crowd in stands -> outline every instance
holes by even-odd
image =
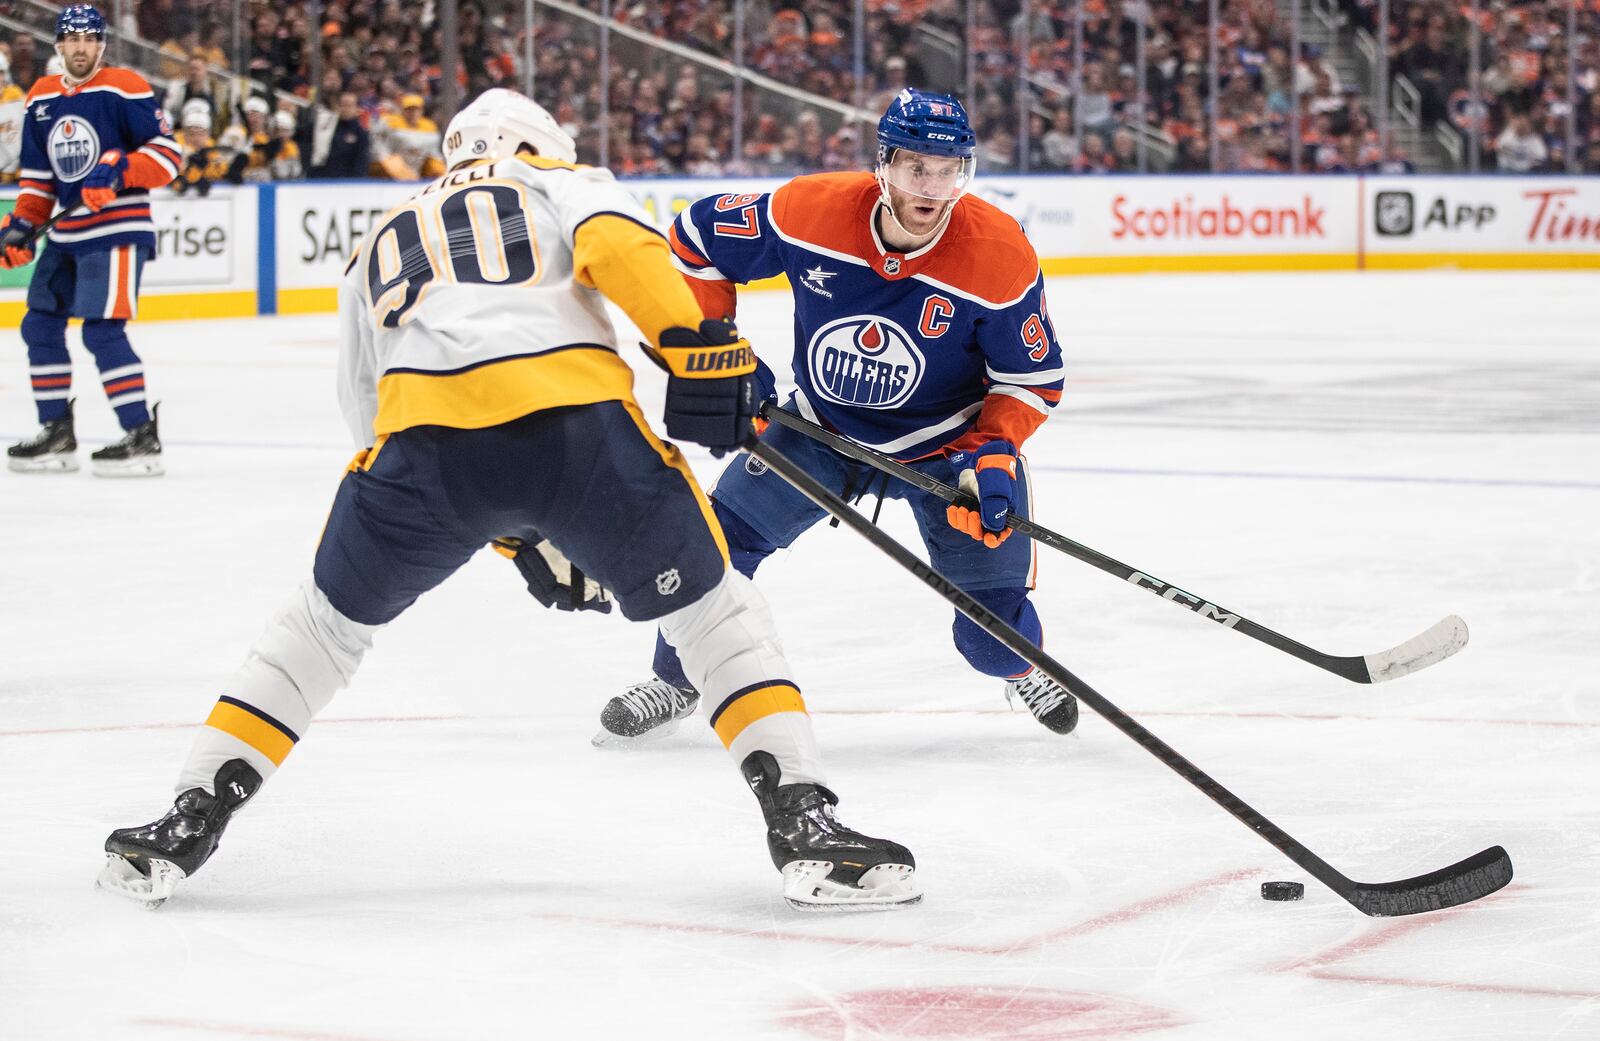
[[[1600,8],[1588,0],[1574,4],[1569,0],[1484,0],[1478,6],[1478,100],[1472,94],[1473,40],[1471,6],[1440,0],[1393,0],[1384,44],[1392,69],[1417,88],[1426,125],[1447,122],[1468,142],[1477,130],[1482,168],[1516,172],[1556,172],[1568,169],[1568,114],[1576,124],[1575,164],[1586,172],[1600,172]],[[1376,0],[1341,0],[1354,22],[1378,38],[1381,28]],[[1576,33],[1569,33],[1569,16],[1574,16]]]
[[[943,87],[962,94],[981,140],[981,168],[993,172],[1274,171],[1389,172],[1410,169],[1409,158],[1381,142],[1368,100],[1315,46],[1291,54],[1288,20],[1274,0],[1222,0],[1217,41],[1216,98],[1212,101],[1207,6],[1188,0],[976,0],[887,0],[866,0],[860,84],[855,78],[854,0],[813,0],[795,8],[744,0],[741,20],[730,0],[578,0],[588,12],[608,11],[618,29],[608,35],[612,76],[601,88],[601,36],[594,22],[541,4],[534,28],[535,68],[525,70],[523,8],[519,0],[462,0],[456,97],[464,100],[493,85],[519,87],[531,70],[537,96],[578,141],[581,161],[604,162],[622,174],[783,174],[869,163],[871,135],[827,107],[813,107],[749,80],[740,86],[737,128],[734,79],[720,63],[737,60],[762,78],[873,111],[906,84]],[[306,3],[245,0],[239,54],[232,53],[233,0],[137,0],[121,27],[159,46],[154,76],[165,84],[165,109],[192,151],[184,179],[193,185],[301,177],[429,177],[439,170],[443,96],[439,28],[432,0],[325,0],[313,25]],[[1590,0],[1575,44],[1567,39],[1567,0],[1482,0],[1482,105],[1470,101],[1465,7],[1449,0],[1392,0],[1387,46],[1391,66],[1419,89],[1424,121],[1478,126],[1486,168],[1521,172],[1567,168],[1568,46],[1578,48],[1578,165],[1600,173],[1600,17]],[[0,47],[14,90],[42,74],[49,52],[21,33]],[[930,33],[959,44],[971,31],[971,52],[938,68],[946,83],[930,83],[925,37]],[[1340,0],[1353,22],[1377,34],[1377,0]],[[639,40],[673,43],[712,60],[703,62]]]

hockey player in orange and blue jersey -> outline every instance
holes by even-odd
[[[91,455],[95,473],[105,476],[150,476],[162,474],[161,449],[154,414],[147,408],[143,365],[126,338],[125,323],[135,316],[141,269],[154,253],[155,241],[148,190],[168,184],[179,171],[180,153],[150,85],[133,70],[104,66],[106,27],[101,14],[91,5],[75,4],[64,8],[56,21],[57,48],[65,71],[39,79],[29,91],[22,135],[20,190],[14,210],[0,222],[0,267],[13,268],[32,262],[38,231],[58,205],[64,214],[52,228],[30,283],[21,331],[27,346],[34,399],[43,429],[35,437],[8,448],[8,467],[21,472],[76,471],[67,319],[82,318],[83,343],[95,358],[103,388],[126,436]]]
[[[963,107],[951,96],[908,89],[898,94],[879,123],[876,171],[799,176],[770,194],[730,194],[701,199],[678,216],[669,234],[676,262],[709,317],[733,318],[737,284],[787,274],[795,307],[793,370],[797,388],[787,407],[852,439],[965,489],[981,503],[978,511],[952,506],[899,482],[883,484],[879,495],[909,500],[933,566],[1036,643],[1042,630],[1028,595],[1033,583],[1033,547],[1026,539],[1008,539],[1007,512],[1027,516],[1028,477],[1019,451],[1060,399],[1064,369],[1046,305],[1039,262],[1017,221],[967,192],[974,172],[976,141]],[[750,457],[725,469],[712,496],[735,566],[747,574],[826,515],[821,509]],[[654,677],[608,702],[595,744],[624,744],[659,732],[692,711],[698,700],[669,645],[658,640]],[[1046,727],[1063,734],[1075,727],[1078,709],[1072,696],[958,613],[953,631],[956,647],[978,672],[1007,679],[1006,696],[1020,698]],[[760,436],[846,498],[874,486],[878,472],[775,424]]]

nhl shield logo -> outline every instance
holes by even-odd
[[[100,145],[96,131],[89,121],[74,115],[66,115],[56,122],[48,135],[46,148],[55,177],[62,182],[76,182],[85,177],[99,157]]]
[[[895,275],[899,273],[901,266],[901,262],[898,257],[888,256],[883,260],[883,268],[885,273],[889,275]]]
[[[1383,191],[1377,193],[1375,209],[1375,229],[1378,234],[1386,236],[1403,236],[1413,233],[1415,218],[1415,206],[1413,194],[1408,191]]]
[[[897,323],[876,315],[858,315],[828,323],[813,338],[807,352],[811,385],[821,397],[840,404],[873,409],[894,409],[909,400],[926,372],[926,361],[913,339]]]

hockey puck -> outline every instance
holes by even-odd
[[[1304,883],[1289,881],[1270,881],[1261,883],[1261,895],[1263,899],[1270,901],[1294,901],[1302,899],[1305,891]]]

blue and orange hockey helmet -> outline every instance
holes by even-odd
[[[963,106],[954,96],[907,88],[896,95],[879,121],[877,131],[878,161],[885,164],[897,148],[929,155],[970,159],[976,154],[976,137]]]
[[[58,16],[56,23],[56,40],[59,41],[70,35],[88,35],[101,40],[106,39],[106,23],[102,15],[94,6],[87,4],[71,4],[63,9]]]

